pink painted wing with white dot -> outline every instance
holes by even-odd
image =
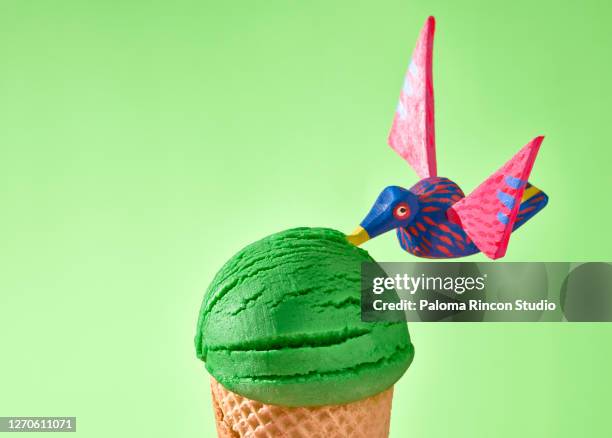
[[[454,204],[447,212],[449,220],[460,225],[478,248],[482,252],[490,258],[495,259],[503,257],[506,252],[510,236],[514,226],[528,179],[543,139],[540,135],[526,145],[509,161],[474,190],[470,195]]]
[[[405,77],[393,123],[388,139],[389,145],[412,166],[420,178],[424,178],[437,175],[435,145],[434,122],[434,107],[432,69],[432,61],[433,39],[435,28],[435,17],[429,17],[422,29],[411,59],[409,67]]]

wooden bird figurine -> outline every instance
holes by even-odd
[[[511,233],[530,219],[547,205],[548,198],[546,194],[529,183],[528,179],[543,138],[539,136],[533,139],[505,164],[466,197],[460,187],[451,180],[437,175],[434,127],[434,108],[432,70],[432,55],[435,20],[430,16],[421,31],[406,74],[388,141],[389,145],[412,166],[421,180],[409,189],[391,185],[382,191],[369,212],[355,231],[346,237],[355,246],[395,228],[399,242],[404,250],[418,257],[433,258],[450,258],[466,256],[480,252],[495,260],[505,255]]]

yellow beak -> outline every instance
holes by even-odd
[[[366,230],[362,227],[358,226],[352,233],[346,236],[347,240],[351,243],[356,246],[358,246],[367,241],[371,238],[370,237]]]

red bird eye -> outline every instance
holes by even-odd
[[[401,220],[405,219],[410,216],[410,210],[409,206],[405,203],[401,203],[397,205],[393,211],[393,215],[394,215],[396,219]]]

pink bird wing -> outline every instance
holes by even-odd
[[[437,175],[435,146],[434,123],[434,107],[432,69],[432,56],[435,21],[434,17],[429,17],[422,29],[411,59],[408,70],[405,77],[393,123],[388,139],[389,145],[412,166],[420,178],[424,178]]]
[[[480,250],[490,258],[497,259],[505,255],[511,233],[513,229],[526,185],[537,154],[543,139],[540,135],[526,145],[510,160],[473,191],[470,195],[454,204],[448,211],[448,218],[453,222],[459,224]]]

